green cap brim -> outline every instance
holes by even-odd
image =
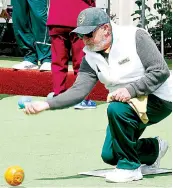
[[[74,32],[80,34],[86,34],[90,33],[95,30],[98,26],[80,26],[78,27],[71,32],[71,33]]]

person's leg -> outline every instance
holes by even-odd
[[[137,140],[137,145],[136,150],[139,157],[139,160],[141,164],[145,164],[150,165],[154,163],[158,155],[158,150],[159,152],[158,146],[158,142],[156,138],[152,138],[142,139],[144,138]],[[113,149],[113,145],[112,138],[109,125],[107,127],[105,140],[103,145],[102,152],[101,156],[104,162],[111,165],[117,165],[118,159],[114,153]],[[143,128],[140,132],[142,133],[144,130]],[[138,136],[137,137],[138,139]]]
[[[49,5],[49,0],[28,0],[29,5],[30,9],[31,20],[32,28],[33,33],[36,41],[35,42],[36,49],[38,57],[38,60],[41,61],[41,64],[45,62],[47,62],[51,63],[51,52],[50,47],[51,49],[50,39],[48,31],[48,27],[46,25],[47,18]]]
[[[102,150],[101,156],[104,162],[111,165],[117,165],[118,159],[114,153],[113,148],[113,144],[110,128],[110,127],[108,124],[106,131],[106,135],[105,140],[103,145]]]
[[[158,139],[156,138],[148,138],[144,139],[144,138],[138,140],[138,139],[142,134],[145,129],[145,127],[154,123],[156,123],[160,121],[166,117],[171,113],[171,103],[168,105],[163,104],[163,101],[153,95],[149,95],[148,100],[147,110],[147,114],[150,120],[148,124],[147,125],[143,124],[137,116],[137,115],[133,117],[133,121],[129,119],[131,117],[129,116],[130,112],[135,115],[133,109],[126,108],[126,117],[124,117],[123,108],[128,106],[129,105],[124,103],[114,102],[118,105],[111,104],[111,106],[108,111],[111,111],[108,113],[112,114],[113,118],[117,116],[117,112],[121,116],[120,120],[123,125],[128,124],[129,120],[129,124],[128,129],[132,122],[134,124],[132,125],[138,124],[139,128],[136,129],[135,126],[134,127],[134,131],[132,131],[133,139],[137,141],[135,146],[134,149],[136,149],[137,155],[139,158],[139,162],[142,164],[146,164],[150,165],[154,163],[158,156],[159,149],[158,144]],[[118,161],[117,162],[117,158],[116,151],[120,146],[117,147],[117,139],[122,140],[123,140],[122,135],[123,129],[121,129],[125,126],[118,127],[113,130],[117,133],[117,137],[112,137],[109,125],[108,126],[106,136],[102,151],[102,159],[107,163],[112,165],[116,165]],[[118,112],[121,107],[121,113]],[[135,118],[137,122],[134,123]],[[114,127],[117,127],[117,125],[114,125]],[[118,134],[119,130],[121,134]],[[118,149],[123,152],[123,148],[122,150]],[[118,125],[121,125],[121,124],[118,123]],[[115,121],[114,124],[116,124]],[[114,142],[112,141],[115,140]]]
[[[65,91],[66,89],[66,82],[68,70],[69,51],[70,47],[69,40],[69,35],[68,28],[56,28],[56,32],[52,35],[51,36],[52,42],[51,46],[52,56],[52,67],[53,85],[53,90],[55,94],[53,95],[57,95]]]
[[[148,103],[148,115],[151,122],[146,125],[143,124],[137,115],[131,107],[126,103],[117,102],[113,102],[109,104],[107,112],[108,116],[110,130],[107,134],[105,142],[103,148],[102,157],[104,161],[110,164],[116,165],[115,171],[107,174],[106,177],[106,181],[117,182],[124,182],[142,179],[142,175],[140,167],[141,163],[146,163],[150,164],[154,163],[157,159],[159,154],[159,144],[157,139],[155,138],[142,139],[138,140],[139,137],[145,129],[146,126],[160,121],[166,117],[171,113],[171,109],[168,109],[161,101],[153,100],[153,96],[149,96]],[[106,144],[109,146],[106,148]],[[156,104],[160,102],[159,105]],[[112,139],[112,144],[111,141],[111,137]],[[162,113],[164,110],[164,114]]]
[[[151,95],[148,96],[147,111],[147,115],[149,119],[149,123],[148,121],[147,126],[155,124],[159,122],[171,114],[172,110],[172,104],[173,103],[162,100],[156,96],[151,94]],[[137,150],[140,161],[143,164],[152,165],[157,159],[161,148],[159,148],[159,142],[158,144],[159,139],[157,138],[142,138],[137,141]],[[145,126],[144,124],[141,124],[141,128]],[[140,136],[142,134],[136,133]]]
[[[107,112],[109,126],[108,124],[109,129],[110,127],[110,132],[107,132],[107,134],[111,134],[106,136],[106,139],[104,143],[103,149],[108,149],[103,152],[102,150],[102,157],[105,162],[110,163],[110,162],[114,165],[116,165],[115,170],[111,172],[106,174],[106,181],[111,182],[126,182],[130,181],[139,180],[143,178],[140,167],[141,166],[136,149],[136,144],[137,140],[136,135],[135,133],[138,131],[139,127],[139,122],[141,121],[136,113],[129,104],[120,102],[111,102],[108,107]],[[106,140],[109,147],[105,148],[106,142]],[[111,137],[112,139],[112,144],[111,143],[109,138]],[[110,151],[111,147],[111,144],[112,146],[112,152]],[[105,155],[108,153],[109,157]]]
[[[82,40],[75,34],[71,34],[70,36],[71,46],[72,56],[72,60],[74,73],[76,76],[79,70],[80,66],[80,65],[82,61],[82,59],[84,56],[83,47],[84,49],[84,44]]]
[[[37,58],[35,46],[35,39],[31,30],[30,16],[29,7],[27,0],[12,0],[11,2],[13,7],[13,11],[12,16],[14,33],[15,35],[16,41],[20,49],[24,55],[24,61],[28,61],[32,63],[37,64]]]
[[[140,166],[140,162],[136,151],[136,143],[137,139],[135,134],[139,129],[139,122],[141,121],[136,113],[131,107],[129,104],[120,102],[111,102],[108,107],[107,111],[108,119],[112,141],[112,146],[114,155],[117,161],[117,168],[126,169],[135,169],[139,167]]]

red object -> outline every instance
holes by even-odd
[[[48,93],[52,92],[52,76],[51,72],[41,72],[37,70],[22,70],[14,71],[13,69],[1,68],[0,71],[0,93],[3,94],[21,95],[40,96],[44,96],[44,97],[48,95]],[[104,101],[106,100],[108,92],[103,85],[99,82],[98,82],[91,92],[89,96],[89,98],[93,100]],[[67,80],[66,85],[66,89],[70,87],[73,83],[75,81],[75,77],[73,72],[68,72]]]
[[[76,35],[71,35],[70,37],[69,33],[73,30],[70,28],[54,28],[54,34],[56,31],[56,35],[51,35],[52,42],[51,46],[52,58],[52,65],[51,63],[52,68],[53,86],[53,90],[57,96],[60,93],[64,92],[66,89],[66,82],[68,71],[68,64],[69,60],[70,52],[69,48],[71,48],[72,58],[73,65],[74,75],[77,75],[82,59],[84,55],[83,49],[84,45],[82,40],[77,37]]]
[[[65,91],[67,78],[68,68],[68,66],[70,51],[71,50],[73,66],[74,74],[76,75],[77,74],[84,55],[83,49],[84,45],[82,40],[78,38],[76,34],[72,33],[70,36],[70,32],[77,26],[77,18],[80,12],[85,9],[91,6],[95,6],[95,1],[91,0],[64,0],[60,1],[54,0],[50,0],[50,5],[48,19],[47,24],[49,27],[49,33],[51,37],[52,66],[53,88],[54,93],[55,91],[55,95],[57,95]]]
[[[48,18],[47,23],[48,26],[52,25],[56,26],[60,25],[58,26],[76,27],[77,22],[77,18],[80,12],[90,6],[95,6],[95,2],[94,4],[91,0],[50,0],[50,6]]]

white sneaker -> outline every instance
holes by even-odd
[[[44,62],[40,67],[40,71],[51,71],[51,62]]]
[[[55,93],[53,92],[52,92],[47,95],[47,99],[52,99],[53,98]]]
[[[159,145],[159,154],[155,162],[151,165],[142,165],[141,168],[142,173],[146,174],[151,173],[149,172],[155,170],[153,169],[158,169],[160,165],[160,161],[163,156],[164,158],[164,156],[166,153],[168,149],[168,142],[165,140],[163,140],[158,137],[157,138]]]
[[[124,182],[135,181],[139,180],[143,178],[143,175],[142,175],[140,167],[138,169],[130,170],[125,169],[121,169],[115,168],[116,169],[112,172],[106,174],[106,181],[109,182],[116,182],[116,183],[120,182]]]
[[[38,65],[36,65],[28,61],[24,61],[20,63],[13,66],[11,67],[14,69],[20,70],[24,70],[29,69],[27,70],[32,69],[38,69],[39,68]]]

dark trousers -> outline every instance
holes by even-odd
[[[48,29],[46,25],[47,18],[48,4],[48,0],[13,0],[11,1],[13,8],[13,13],[12,17],[13,21],[13,28],[17,43],[18,44],[20,49],[24,55],[24,60],[29,61],[35,64],[38,64],[38,60],[41,61],[41,64],[45,62],[51,62],[50,40],[49,34],[48,33]]]
[[[150,121],[144,125],[136,113],[128,103],[116,102],[111,102],[108,107],[107,111],[108,121],[109,123],[107,128],[105,141],[102,150],[101,156],[104,162],[113,165],[117,165],[117,168],[126,169],[134,169],[138,168],[141,164],[145,164],[149,165],[153,164],[156,160],[159,152],[158,141],[156,138],[145,138],[139,139],[146,127],[159,122],[168,116],[172,111],[172,103],[162,100],[154,95],[148,95],[147,111],[147,115]]]
[[[84,45],[83,41],[76,36],[78,35],[73,34],[69,35],[70,33],[74,28],[66,27],[57,27],[59,26],[53,27],[54,26],[50,27],[50,33],[52,44],[51,43],[52,59],[52,67],[53,85],[53,89],[55,93],[55,95],[57,95],[65,91],[66,89],[66,82],[68,70],[68,65],[70,53],[70,49],[71,51],[74,74],[77,75],[82,59],[84,55],[83,49]]]

